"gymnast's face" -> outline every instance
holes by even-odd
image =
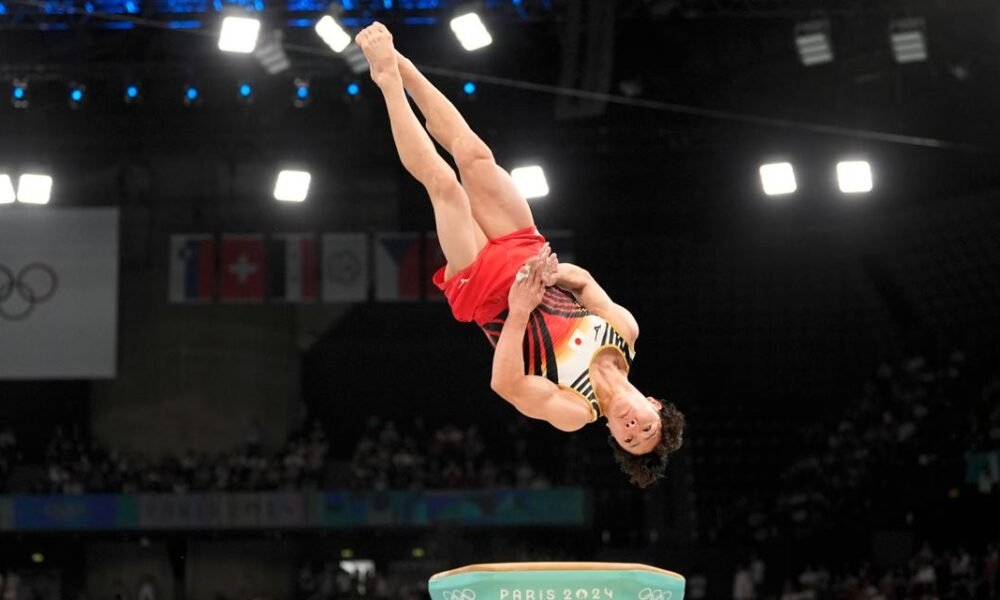
[[[659,412],[662,406],[660,402],[654,398],[636,393],[621,397],[607,416],[607,425],[612,435],[620,446],[628,452],[637,455],[647,454],[660,443],[661,431],[662,426]]]

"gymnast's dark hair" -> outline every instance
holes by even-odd
[[[662,407],[659,412],[661,420],[662,432],[659,444],[647,454],[637,455],[628,452],[619,445],[613,436],[609,435],[608,441],[616,461],[624,473],[629,476],[630,482],[641,488],[645,488],[651,485],[664,476],[668,456],[682,446],[682,436],[685,423],[685,417],[672,403],[660,400]]]

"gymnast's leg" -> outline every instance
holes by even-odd
[[[428,131],[454,158],[461,176],[461,182],[469,197],[475,219],[488,237],[494,239],[515,231],[534,226],[533,216],[527,203],[506,171],[497,165],[490,149],[472,130],[454,105],[420,73],[410,60],[397,53],[399,71],[405,87],[425,117]]]
[[[401,161],[406,170],[424,186],[430,196],[435,216],[437,235],[447,262],[446,278],[472,263],[479,252],[486,244],[486,237],[472,216],[469,199],[453,170],[437,152],[432,141],[412,110],[406,96],[398,68],[391,35],[384,26],[377,22],[358,34],[356,40],[370,63],[372,77],[382,92],[390,120],[393,138]]]

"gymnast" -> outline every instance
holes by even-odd
[[[673,404],[643,395],[628,379],[638,332],[637,322],[629,311],[614,302],[585,269],[559,261],[535,226],[531,210],[508,173],[496,164],[490,148],[475,134],[452,103],[421,74],[413,63],[395,50],[391,33],[378,21],[355,36],[370,65],[371,76],[383,94],[398,155],[405,169],[426,188],[433,208],[438,239],[447,264],[434,275],[433,281],[443,292],[457,321],[478,323],[495,347],[490,387],[525,416],[545,421],[561,431],[573,432],[604,416],[610,431],[609,442],[616,460],[632,483],[644,488],[663,476],[668,455],[681,446],[685,417]],[[455,159],[459,176],[437,152],[430,135]],[[427,121],[425,131],[406,97],[407,91]]]

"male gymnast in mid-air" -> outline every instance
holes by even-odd
[[[638,332],[637,322],[629,311],[614,302],[585,269],[559,261],[535,226],[531,210],[508,173],[496,164],[490,148],[475,134],[452,103],[421,74],[412,62],[397,52],[388,28],[376,22],[355,36],[370,65],[371,76],[383,94],[398,155],[405,169],[426,188],[433,208],[438,238],[447,264],[434,275],[434,282],[443,292],[457,321],[478,323],[495,347],[490,387],[525,416],[545,421],[562,431],[573,432],[604,416],[610,431],[609,441],[618,463],[634,483],[644,488],[663,476],[668,455],[681,446],[685,416],[672,404],[643,395],[628,379]],[[458,175],[438,153],[431,136],[455,159]],[[426,131],[411,107],[407,91],[426,120]]]

